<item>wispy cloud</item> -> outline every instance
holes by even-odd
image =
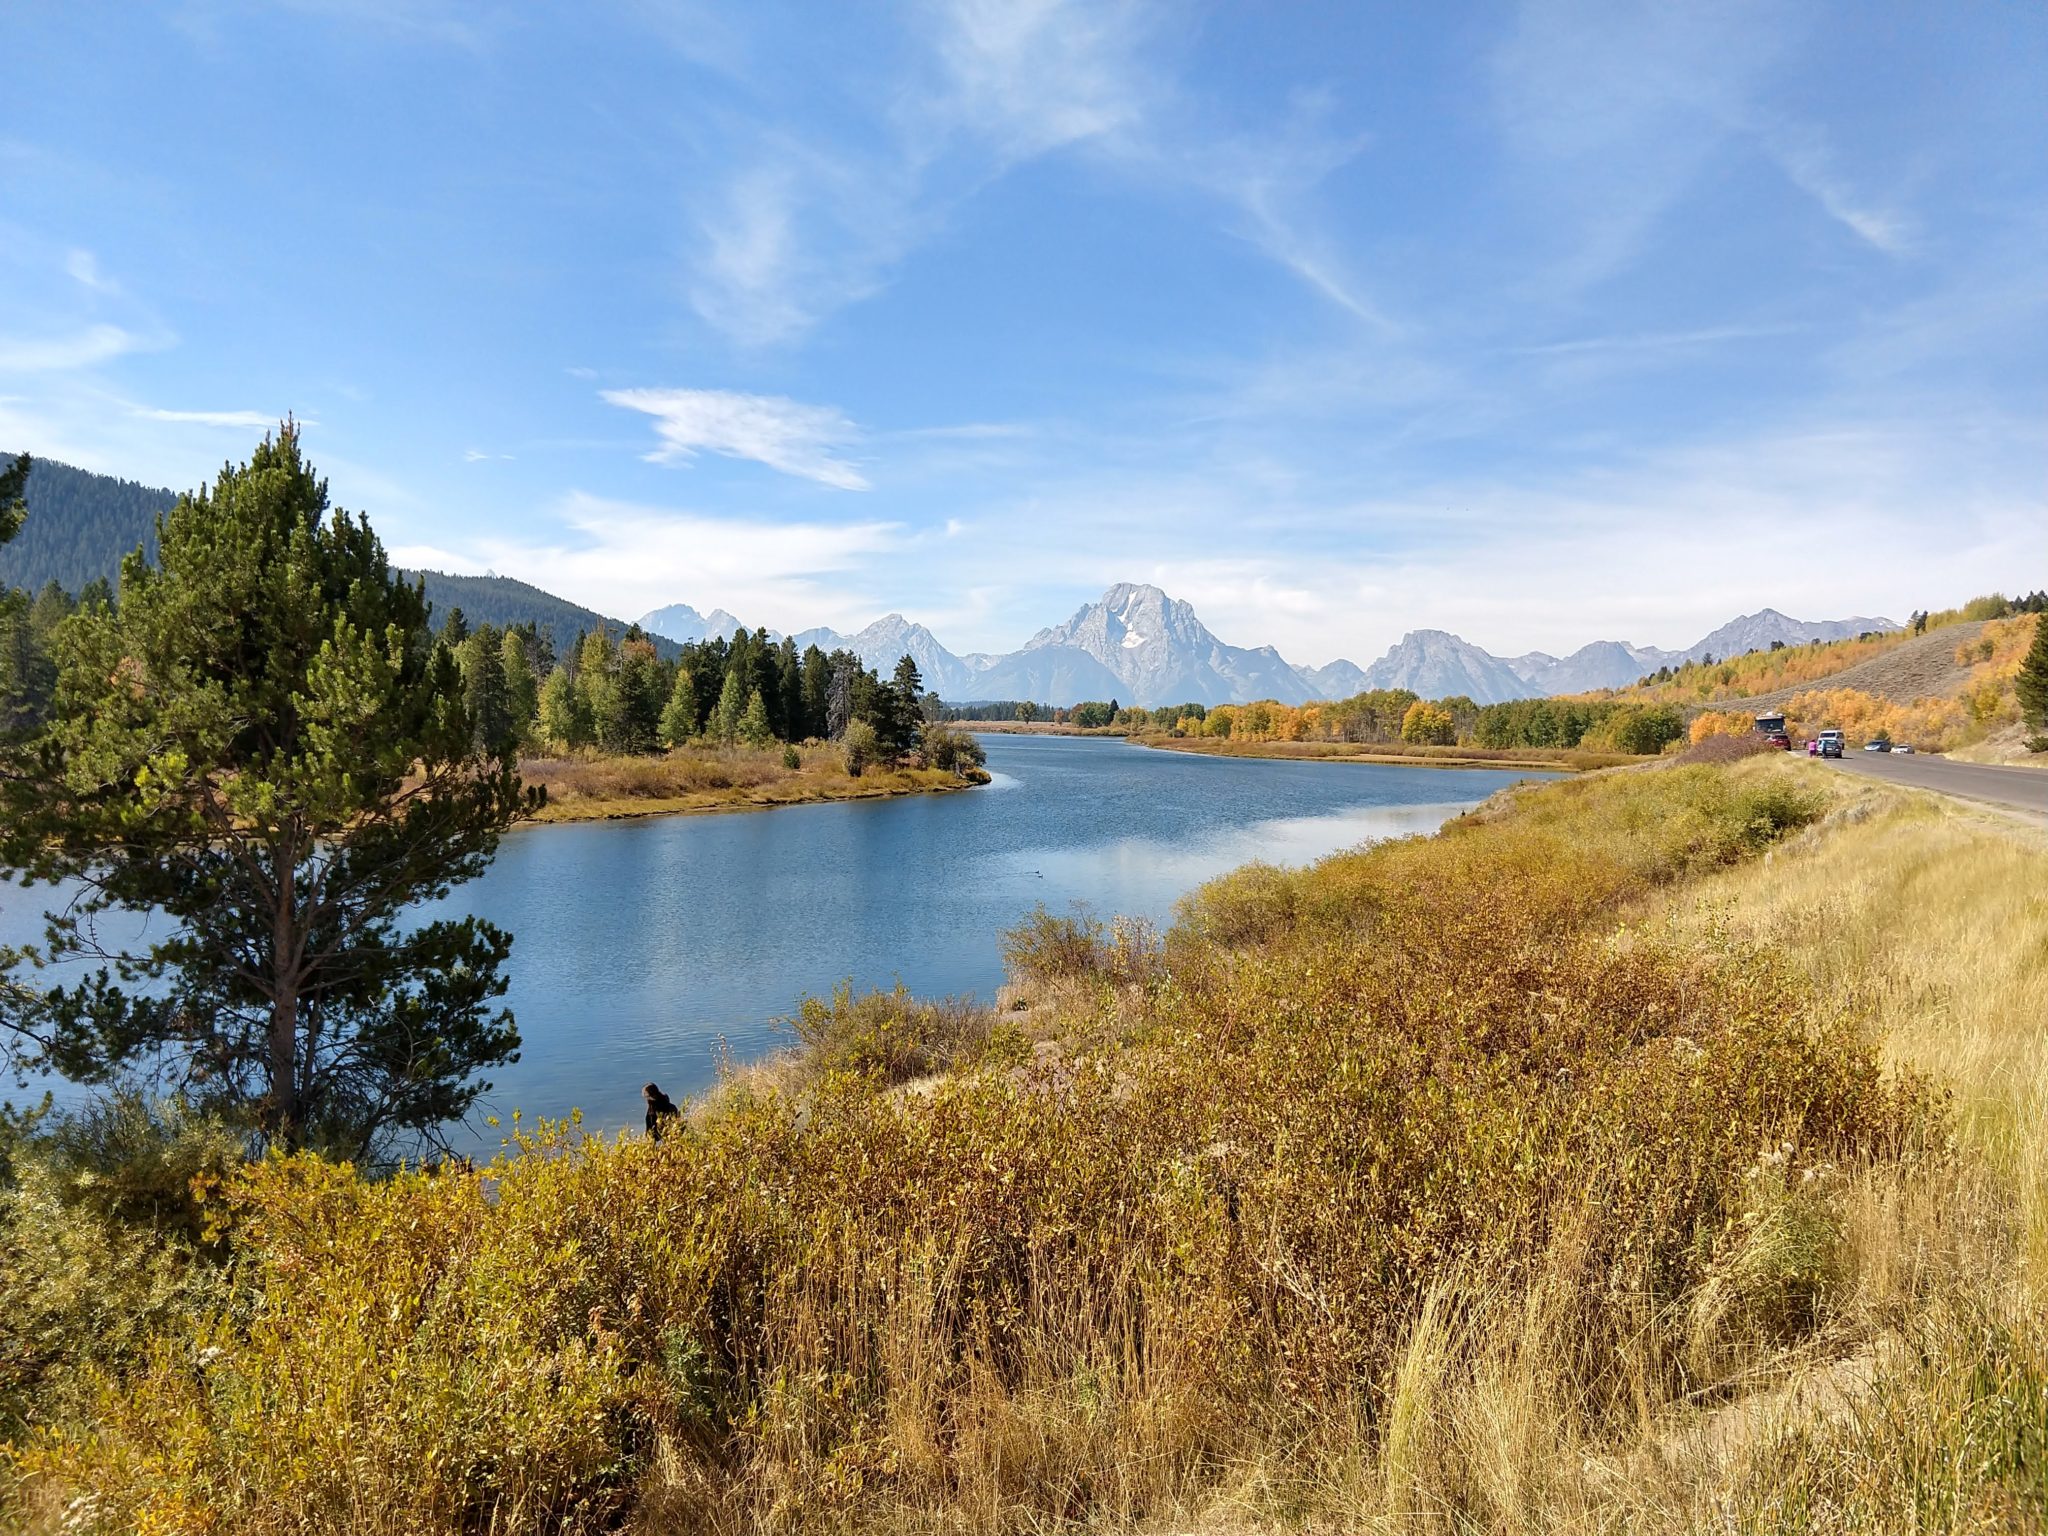
[[[85,249],[73,249],[66,254],[65,267],[67,274],[80,285],[94,292],[111,295],[120,293],[119,285],[103,273],[93,252]]]
[[[136,334],[112,324],[97,324],[63,335],[36,338],[0,337],[0,372],[30,373],[61,372],[85,368],[146,348],[152,344]]]
[[[1892,256],[1907,254],[1911,241],[1911,223],[1900,213],[1879,207],[1857,194],[1840,170],[1820,133],[1808,127],[1777,119],[1758,128],[1758,139],[1791,183],[1812,198],[1825,213],[1874,248]]]
[[[1364,137],[1330,131],[1328,99],[1308,92],[1273,131],[1260,135],[1210,127],[1201,101],[1178,88],[1148,48],[1173,12],[1145,4],[1093,4],[1078,0],[925,0],[906,71],[877,93],[858,134],[806,139],[786,127],[727,123],[726,135],[742,146],[697,209],[686,292],[700,318],[743,347],[758,348],[794,343],[831,313],[880,292],[909,253],[946,227],[962,203],[1024,164],[1062,152],[1085,155],[1127,180],[1172,195],[1199,194],[1219,206],[1222,222],[1334,305],[1371,325],[1390,325],[1307,207],[1319,182],[1363,148]]]
[[[989,144],[1005,164],[1018,163],[1062,147],[1128,129],[1140,120],[1152,90],[1137,61],[1145,11],[1137,5],[1081,3],[1077,0],[932,0],[923,8],[932,19],[944,84],[939,92],[909,108],[913,119],[942,133],[965,131]]]
[[[196,425],[219,428],[262,430],[277,426],[280,417],[262,411],[222,411],[188,410],[136,407],[133,414],[148,420],[168,423]],[[318,425],[301,420],[300,425]]]
[[[1749,99],[1790,32],[1773,3],[1700,6],[1618,3],[1614,0],[1526,0],[1489,62],[1493,112],[1515,174],[1514,191],[1546,229],[1527,255],[1536,290],[1567,298],[1632,266],[1666,213],[1704,169],[1716,149],[1742,128]]]
[[[1517,354],[1536,357],[1615,353],[1637,353],[1682,351],[1740,341],[1779,337],[1796,332],[1800,327],[1787,324],[1732,325],[1680,331],[1640,332],[1574,338],[1510,349]]]
[[[780,472],[848,491],[869,488],[863,473],[835,451],[858,440],[859,429],[837,408],[805,404],[782,397],[714,390],[646,389],[604,390],[606,402],[652,416],[663,444],[644,456],[652,462],[690,462],[701,450],[757,462]]]

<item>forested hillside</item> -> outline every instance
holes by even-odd
[[[34,460],[24,492],[28,516],[18,536],[0,552],[0,588],[17,587],[34,592],[53,581],[74,594],[98,578],[116,582],[122,558],[140,544],[154,557],[156,545],[154,518],[177,500],[174,492],[41,459]]]
[[[438,622],[459,606],[468,623],[503,629],[529,627],[547,637],[557,653],[570,653],[581,635],[604,627],[622,633],[630,627],[619,619],[604,616],[518,580],[499,576],[468,576],[429,571],[407,571],[405,576],[425,578],[426,594]],[[659,656],[673,661],[682,648],[673,641],[651,634],[647,637]]]
[[[155,517],[176,503],[178,492],[88,471],[50,460],[35,459],[26,484],[27,518],[18,536],[0,552],[0,589],[19,588],[34,594],[53,581],[74,596],[96,579],[117,585],[121,560],[140,545],[153,561],[156,554]],[[509,577],[456,575],[427,571],[406,574],[423,577],[437,619],[459,606],[469,622],[502,628],[529,627],[547,636],[559,652],[571,651],[580,635],[604,625],[623,633],[629,626]],[[658,636],[651,638],[659,654],[673,660],[680,647]]]

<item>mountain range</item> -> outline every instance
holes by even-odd
[[[1736,618],[1681,652],[1597,640],[1561,658],[1540,651],[1503,659],[1440,629],[1412,631],[1366,668],[1342,658],[1320,667],[1290,665],[1272,646],[1245,648],[1224,643],[1203,625],[1192,607],[1154,586],[1120,583],[1008,654],[953,653],[926,627],[893,613],[848,636],[820,627],[793,636],[799,647],[848,648],[885,675],[905,653],[915,658],[928,686],[950,701],[1021,700],[1058,704],[1112,698],[1149,707],[1191,701],[1209,704],[1271,698],[1290,703],[1346,697],[1370,688],[1406,688],[1427,697],[1466,696],[1482,703],[1625,686],[1665,665],[1897,628],[1886,618],[1799,621],[1770,608]],[[38,459],[27,484],[28,522],[0,557],[0,586],[57,583],[74,592],[98,577],[117,580],[122,557],[139,546],[153,554],[155,517],[177,499],[172,493]],[[581,631],[619,621],[512,578],[419,572],[436,613],[459,605],[473,622],[536,624],[564,651]],[[661,649],[745,627],[740,618],[719,608],[704,614],[680,602],[647,614],[640,621]]]
[[[1799,621],[1770,608],[1732,620],[1684,650],[1671,651],[1610,640],[1592,642],[1562,658],[1539,651],[1502,659],[1445,630],[1412,630],[1367,668],[1342,658],[1320,667],[1292,666],[1271,645],[1247,649],[1225,643],[1204,626],[1191,606],[1154,586],[1120,583],[1058,625],[1041,629],[1017,651],[1001,655],[951,653],[928,628],[893,613],[850,635],[820,627],[794,635],[797,645],[850,649],[867,665],[887,674],[905,653],[914,657],[928,687],[952,702],[1025,699],[1061,705],[1106,698],[1149,707],[1191,701],[1208,705],[1268,698],[1288,703],[1345,697],[1369,689],[1406,688],[1430,699],[1463,695],[1481,704],[1626,686],[1663,667],[1766,648],[1829,640],[1898,627],[1886,618]],[[677,642],[746,627],[723,609],[707,615],[678,603],[642,616],[641,627]]]

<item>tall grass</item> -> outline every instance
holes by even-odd
[[[602,1144],[550,1125],[493,1168],[369,1181],[308,1157],[256,1165],[210,1203],[233,1254],[231,1302],[159,1327],[143,1357],[86,1362],[15,1454],[17,1519],[33,1528],[288,1531],[1040,1530],[1141,1524],[1405,1531],[1682,1530],[1713,1524],[1848,1530],[1918,1509],[1972,1530],[2025,1516],[2039,1366],[2040,1042],[2035,1030],[2048,942],[2037,852],[1892,795],[1764,760],[1629,771],[1510,793],[1434,837],[1386,845],[1301,872],[1249,870],[1203,890],[1161,938],[1045,916],[1012,938],[1018,1008],[1000,1014],[848,992],[800,1011],[803,1071],[736,1078],[678,1136]],[[1991,885],[1947,860],[1994,856]],[[1953,1120],[1927,1074],[1957,1085]],[[2011,997],[1987,1002],[1970,966]]]

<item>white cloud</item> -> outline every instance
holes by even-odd
[[[1759,128],[1759,137],[1766,150],[1791,183],[1812,198],[1825,213],[1877,250],[1896,256],[1907,253],[1912,228],[1901,214],[1874,206],[1857,195],[1836,168],[1822,138],[1816,131],[1780,121]]]
[[[1022,164],[1059,152],[1084,153],[1131,180],[1181,195],[1192,190],[1223,206],[1225,223],[1330,302],[1374,326],[1389,325],[1306,206],[1317,184],[1361,149],[1364,140],[1327,131],[1328,99],[1303,95],[1276,131],[1262,136],[1219,133],[1200,99],[1180,91],[1146,54],[1175,13],[1149,5],[1068,0],[925,0],[912,63],[868,97],[869,115],[854,132],[808,141],[777,120],[726,122],[724,166],[695,212],[686,295],[701,319],[744,347],[792,343],[834,311],[879,292],[908,253],[945,226],[959,205]],[[744,82],[759,95],[772,89],[752,76]]]
[[[146,347],[148,343],[133,333],[112,324],[96,324],[66,335],[36,338],[0,338],[0,372],[36,373],[68,371],[85,368]]]
[[[937,51],[947,88],[912,110],[941,129],[964,129],[990,142],[1004,161],[1013,163],[1131,126],[1141,115],[1149,89],[1135,59],[1143,14],[1138,5],[1085,3],[1076,0],[936,0],[927,7],[937,25]]]
[[[757,462],[779,471],[841,489],[868,489],[868,482],[854,465],[833,451],[859,440],[859,431],[845,415],[834,407],[810,405],[784,398],[715,390],[667,389],[628,389],[603,391],[606,402],[653,416],[662,445],[645,456],[652,462],[690,462],[700,450]]]
[[[521,541],[485,538],[459,550],[430,544],[394,547],[393,560],[401,565],[477,573],[488,569],[527,581],[614,617],[630,620],[668,603],[685,600],[703,608],[723,606],[748,621],[791,631],[820,623],[858,628],[884,610],[867,595],[859,575],[871,559],[898,549],[903,539],[900,525],[882,520],[843,524],[723,518],[595,497],[578,491],[565,498],[556,510],[566,535],[555,540]]]
[[[85,249],[73,249],[66,254],[65,267],[67,274],[81,285],[93,291],[110,294],[119,294],[119,286],[100,271],[95,253]]]
[[[133,414],[145,419],[167,423],[199,425],[208,427],[265,430],[277,426],[280,417],[260,411],[229,411],[179,410],[136,407]],[[298,425],[305,426],[318,424],[302,421]]]

